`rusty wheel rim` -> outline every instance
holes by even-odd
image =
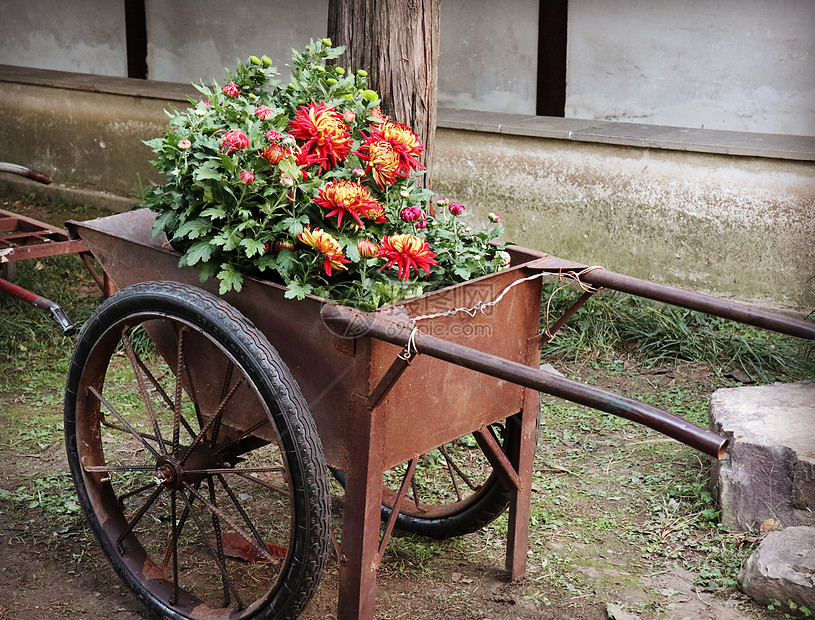
[[[295,521],[288,466],[267,404],[238,362],[214,339],[186,320],[150,313],[128,317],[112,325],[93,347],[84,368],[77,397],[77,449],[88,499],[104,533],[103,547],[127,568],[130,577],[168,608],[186,618],[251,617],[276,593],[288,565]]]

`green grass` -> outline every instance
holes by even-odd
[[[704,362],[722,370],[740,369],[758,382],[766,383],[775,380],[801,380],[815,375],[815,347],[812,342],[782,335],[702,313],[610,291],[602,291],[591,298],[544,349],[545,355],[560,355],[572,359],[598,352],[630,355],[646,367],[686,360]],[[550,309],[550,325],[577,298],[577,292],[564,290],[553,298]],[[544,290],[544,300],[549,299],[553,289]],[[545,304],[541,326],[545,326]]]

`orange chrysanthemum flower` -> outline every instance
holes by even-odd
[[[399,172],[399,167],[400,163],[398,154],[388,142],[383,140],[377,140],[363,144],[358,155],[369,162],[365,172],[371,171],[376,182],[384,189],[384,186],[392,184]]]
[[[373,258],[377,256],[380,248],[376,243],[364,238],[357,239],[357,248],[361,258]]]
[[[387,258],[387,262],[380,270],[387,268],[395,264],[398,268],[398,277],[402,280],[410,279],[410,269],[423,270],[429,276],[431,264],[436,266],[435,253],[431,251],[426,240],[422,238],[407,234],[384,236],[378,256]]]
[[[367,188],[356,182],[345,180],[338,180],[330,182],[319,190],[319,196],[314,199],[317,204],[329,210],[327,217],[337,215],[337,227],[341,225],[343,215],[347,213],[356,221],[359,226],[364,226],[359,216],[368,217],[369,212],[376,211],[383,209],[382,205],[374,199]]]
[[[290,132],[299,141],[305,164],[319,164],[322,170],[329,170],[345,159],[351,150],[352,142],[348,127],[344,122],[341,113],[332,108],[326,108],[325,102],[319,104],[311,103],[307,106],[302,106],[288,125]]]
[[[289,155],[289,152],[277,143],[273,143],[264,147],[260,153],[260,157],[267,160],[273,165],[277,165]]]
[[[324,262],[323,266],[327,276],[332,276],[332,269],[345,270],[344,264],[351,262],[344,257],[341,246],[331,235],[318,228],[312,231],[309,226],[297,236],[303,243],[316,249],[322,253],[324,257]]]
[[[409,177],[412,171],[425,168],[418,160],[424,149],[417,135],[405,126],[386,119],[386,121],[372,129],[358,153],[361,158],[368,161],[368,170],[372,171],[375,179],[380,186],[393,183],[396,177]]]

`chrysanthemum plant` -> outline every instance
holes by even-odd
[[[293,52],[290,82],[282,85],[269,57],[252,57],[228,74],[226,85],[195,86],[203,97],[185,111],[169,111],[171,130],[162,137],[147,142],[157,155],[154,165],[166,175],[166,183],[152,190],[144,204],[157,212],[153,235],[166,233],[172,246],[183,254],[179,264],[197,266],[203,278],[218,277],[221,293],[241,288],[246,273],[285,283],[287,297],[300,298],[312,294],[367,310],[498,270],[508,265],[508,255],[492,242],[501,232],[498,215],[490,214],[490,224],[476,232],[460,220],[465,207],[415,185],[424,169],[420,161],[424,146],[410,129],[384,116],[379,109],[379,94],[369,89],[364,69],[351,73],[341,67],[325,65],[345,51],[325,39],[310,42],[303,53]]]

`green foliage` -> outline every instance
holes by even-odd
[[[166,233],[174,249],[182,253],[180,264],[198,267],[202,278],[217,277],[221,292],[241,289],[245,273],[284,282],[292,299],[312,294],[369,310],[455,282],[490,273],[506,266],[506,256],[490,243],[502,232],[498,225],[474,232],[445,208],[450,202],[442,200],[439,215],[432,217],[431,192],[415,184],[423,169],[418,159],[423,148],[411,130],[381,116],[378,94],[367,87],[367,72],[326,65],[345,51],[324,39],[310,42],[304,52],[293,51],[290,83],[282,84],[270,59],[253,57],[227,74],[227,85],[196,85],[203,99],[190,101],[189,109],[168,111],[171,129],[162,137],[146,141],[156,154],[154,164],[167,178],[146,197],[143,204],[158,213],[153,234]],[[404,251],[396,263],[383,268],[392,255],[360,255],[358,241],[373,242],[374,254],[380,251],[386,236],[409,235],[428,242],[426,247]],[[324,193],[343,182],[365,197],[360,203],[345,195],[345,207],[339,213],[327,206]],[[402,216],[407,207],[419,210],[412,218]],[[375,156],[374,145],[388,144]],[[320,238],[304,237],[305,231]]]

